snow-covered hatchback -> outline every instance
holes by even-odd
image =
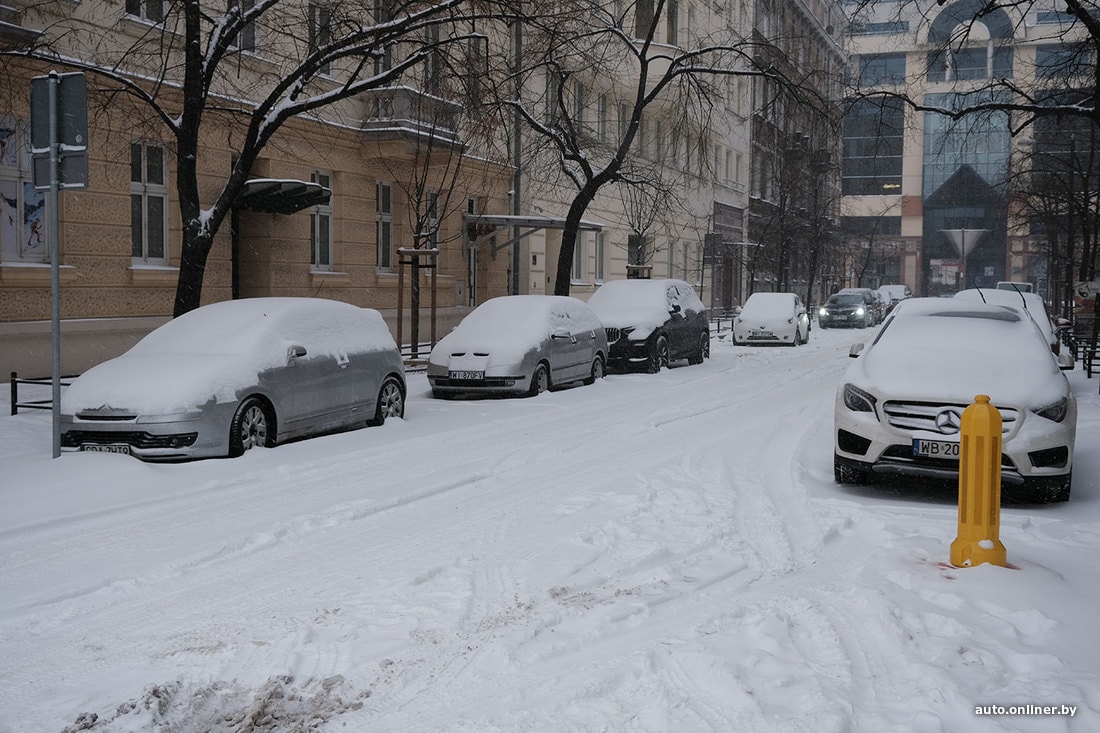
[[[1073,366],[1056,360],[1034,323],[1014,309],[982,303],[918,297],[899,304],[869,347],[852,346],[854,358],[837,391],[834,412],[834,470],[837,483],[862,484],[874,477],[895,474],[957,479],[960,415],[978,394],[987,394],[1002,416],[1002,497],[1007,501],[1046,503],[1069,499],[1077,406],[1068,382],[1059,369]]]

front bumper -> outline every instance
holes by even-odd
[[[229,431],[235,404],[209,405],[197,416],[174,420],[166,419],[154,421],[140,418],[125,420],[101,420],[61,415],[61,447],[68,450],[126,453],[145,461],[175,461],[228,455]]]

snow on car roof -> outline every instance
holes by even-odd
[[[790,317],[796,297],[795,293],[785,293],[757,292],[749,296],[741,311],[741,317],[749,317],[756,318],[774,316]]]
[[[601,320],[604,326],[616,327],[641,326],[657,327],[669,318],[669,288],[675,286],[677,290],[674,300],[685,311],[703,312],[705,307],[692,288],[684,281],[673,279],[661,279],[653,280],[634,279],[611,281],[603,284],[588,300],[588,304]]]

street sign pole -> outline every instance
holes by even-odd
[[[50,212],[49,231],[49,243],[51,255],[51,323],[52,411],[52,457],[56,458],[60,456],[61,357],[60,340],[60,282],[59,245],[59,150],[57,108],[59,77],[55,71],[49,74],[49,97],[48,102],[49,124],[49,174],[50,184],[47,207]]]
[[[59,195],[60,188],[85,188],[87,180],[87,119],[86,86],[84,74],[79,72],[66,74],[50,71],[48,75],[33,78],[31,84],[31,137],[33,184],[36,190],[47,190],[48,230],[47,240],[50,251],[51,285],[51,337],[53,457],[60,457],[61,359],[60,330],[60,285],[59,230],[60,226]]]

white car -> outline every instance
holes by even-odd
[[[434,397],[444,397],[465,394],[498,394],[537,395],[553,387],[579,382],[590,384],[604,376],[608,352],[604,326],[594,312],[581,300],[566,296],[542,295],[512,295],[493,298],[483,303],[466,316],[455,329],[441,339],[432,350],[428,360],[427,375]]]
[[[806,308],[797,294],[788,292],[780,293],[757,292],[750,295],[733,323],[733,342],[738,345],[759,344],[781,344],[795,346],[808,342],[811,323]]]
[[[1054,354],[1060,354],[1060,342],[1055,326],[1050,318],[1044,302],[1037,293],[1004,289],[973,288],[957,292],[953,297],[976,302],[982,302],[1014,308],[1034,321],[1048,342]]]
[[[1015,309],[961,299],[913,298],[898,305],[870,346],[853,345],[851,355],[857,359],[848,369],[836,393],[834,413],[834,475],[839,484],[863,484],[878,476],[903,475],[957,479],[961,413],[981,394],[989,395],[1002,417],[1002,497],[1009,501],[1050,502],[1067,500],[1070,493],[1077,407],[1067,380],[1060,370],[1067,363],[1055,359],[1034,323]]]

